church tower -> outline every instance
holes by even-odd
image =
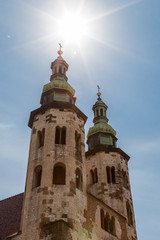
[[[81,230],[84,220],[84,211],[87,209],[86,190],[85,150],[84,145],[85,138],[84,127],[87,118],[75,105],[75,90],[69,85],[66,73],[68,69],[68,65],[61,56],[62,53],[61,48],[58,52],[58,57],[51,65],[52,74],[50,78],[50,83],[44,85],[40,103],[41,107],[30,113],[29,126],[32,130],[31,135],[29,156],[23,209],[21,227],[21,233],[18,238],[27,240],[52,239],[56,240],[67,239],[73,239],[70,232],[74,229],[75,240],[77,238],[77,232]]]
[[[87,182],[87,190],[89,198],[97,199],[100,204],[97,208],[99,212],[100,216],[99,217],[101,226],[102,236],[107,237],[101,239],[112,239],[135,240],[137,239],[136,234],[135,223],[132,200],[129,179],[128,164],[129,156],[123,151],[119,148],[117,148],[117,143],[116,132],[108,123],[108,119],[106,114],[108,106],[101,100],[101,94],[98,90],[97,94],[98,98],[92,109],[94,113],[94,118],[93,120],[94,126],[89,129],[87,137],[88,150],[86,154]],[[97,227],[97,233],[100,237],[100,231]],[[99,85],[98,88],[99,91]],[[96,224],[95,227],[96,230]]]
[[[9,237],[12,240],[112,240],[137,240],[133,207],[129,180],[128,165],[129,156],[119,148],[117,148],[117,139],[115,130],[108,124],[107,111],[107,105],[102,101],[100,92],[98,91],[98,98],[96,102],[93,106],[94,118],[93,120],[94,126],[89,129],[87,137],[88,150],[85,154],[85,137],[84,126],[87,118],[83,112],[76,107],[75,90],[69,85],[66,73],[68,69],[68,65],[62,57],[61,44],[57,59],[51,63],[52,74],[49,83],[44,85],[40,101],[41,105],[39,108],[31,112],[28,126],[31,128],[31,135],[29,155],[25,190],[20,231]]]

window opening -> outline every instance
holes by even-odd
[[[42,172],[42,168],[40,165],[38,166],[34,169],[33,184],[33,188],[38,187],[41,185],[41,180]]]
[[[100,113],[102,117],[103,115],[103,109],[100,109]]]
[[[102,208],[100,213],[101,217],[101,228],[104,229],[104,212]]]
[[[112,166],[111,171],[112,183],[115,184],[115,168],[113,167]]]
[[[106,215],[104,219],[104,229],[107,231],[109,231],[109,216],[106,212]]]
[[[113,216],[112,216],[110,221],[109,224],[109,229],[111,234],[115,235],[115,220]]]
[[[54,167],[53,174],[53,184],[61,185],[65,185],[65,181],[66,175],[65,165],[58,164],[57,166],[57,163]]]
[[[61,144],[66,144],[66,127],[62,127],[61,138]]]
[[[134,225],[133,224],[132,213],[130,205],[128,201],[127,200],[126,206],[127,210],[128,224],[130,226]]]
[[[106,167],[107,178],[107,182],[110,183],[111,183],[110,171],[110,167]]]
[[[39,129],[38,134],[38,146],[39,148],[43,146],[44,146],[44,141],[45,133],[45,129],[43,128],[41,132]]]
[[[60,127],[57,126],[56,129],[55,140],[55,144],[60,144]]]
[[[98,179],[97,168],[95,168],[94,173],[94,183],[98,183]]]
[[[82,177],[81,170],[77,168],[76,171],[76,188],[82,191]]]
[[[99,115],[98,109],[96,110],[97,118]]]
[[[94,184],[94,174],[93,170],[90,170],[91,180],[91,184]]]
[[[82,159],[82,155],[81,142],[81,135],[77,133],[79,132],[75,131],[75,154],[77,159],[80,160]]]

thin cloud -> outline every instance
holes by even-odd
[[[0,130],[6,129],[4,130],[11,128],[15,126],[14,124],[10,124],[0,123]]]
[[[149,140],[141,139],[143,140],[137,140],[137,139],[129,145],[128,144],[128,149],[130,149],[130,151],[134,151],[133,150],[137,152],[152,151],[155,149],[159,149],[160,143],[160,139],[158,138],[159,139]]]

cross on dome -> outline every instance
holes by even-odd
[[[62,47],[61,43],[59,43],[59,48],[60,48],[58,52],[58,53],[60,57],[63,53],[62,49],[61,51]]]
[[[98,84],[97,86],[98,90],[97,97],[98,95],[98,100],[101,100],[100,95],[101,97],[100,88]]]

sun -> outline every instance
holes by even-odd
[[[88,32],[87,21],[78,13],[71,13],[67,12],[64,17],[60,20],[58,22],[58,28],[59,34],[63,42],[68,43],[80,43],[84,36],[88,34]]]

